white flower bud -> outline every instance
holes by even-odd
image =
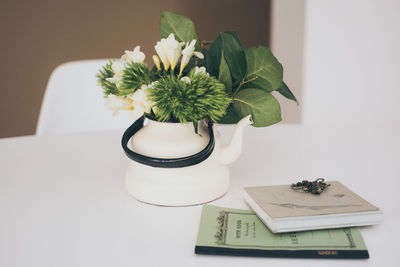
[[[121,58],[121,60],[123,60],[127,62],[142,63],[143,63],[145,59],[145,55],[144,53],[140,51],[140,46],[136,46],[133,51],[126,50],[125,53]]]
[[[182,50],[182,54],[183,56],[181,61],[180,70],[180,74],[181,74],[183,70],[189,62],[191,58],[193,55],[203,60],[204,56],[202,53],[194,51],[195,49],[196,40],[192,40],[191,42],[186,44],[186,47]]]
[[[209,72],[208,74],[205,67],[200,67],[196,66],[195,68],[194,75],[197,75],[199,73],[203,73],[207,75],[208,76],[210,76]]]
[[[170,66],[170,63],[167,56],[166,49],[166,38],[165,40],[164,38],[157,42],[155,49],[164,66],[165,70],[168,70]]]
[[[191,81],[189,77],[185,76],[186,77],[183,77],[179,80],[186,83],[190,85],[191,83]]]
[[[122,77],[125,66],[125,62],[122,60],[115,60],[114,62],[113,60],[111,67],[114,73],[114,76],[111,78],[107,78],[106,80],[113,83],[118,87],[119,87],[122,81]]]

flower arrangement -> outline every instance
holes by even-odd
[[[193,22],[185,16],[169,12],[161,12],[160,29],[161,39],[154,47],[157,55],[153,55],[154,65],[150,70],[145,62],[145,54],[140,51],[140,46],[136,46],[132,51],[126,51],[120,59],[111,61],[100,70],[97,76],[100,84],[104,91],[107,106],[115,115],[121,110],[129,110],[134,112],[136,117],[144,116],[150,119],[165,122],[192,123],[196,126],[198,121],[206,118],[214,122],[225,124],[235,123],[251,113],[253,121],[253,126],[260,127],[271,125],[281,121],[281,112],[279,103],[270,92],[276,91],[287,98],[297,102],[296,98],[283,81],[283,70],[282,66],[267,47],[261,46],[244,49],[236,32],[232,31],[221,32],[214,42],[200,41],[196,33]]]

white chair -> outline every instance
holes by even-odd
[[[105,107],[103,92],[97,81],[96,75],[99,69],[109,61],[106,58],[99,60],[91,60],[68,62],[57,67],[51,74],[42,104],[36,134],[40,135],[57,134],[85,132],[111,130],[127,128],[130,125],[131,121],[129,112],[121,112],[116,116],[112,116],[112,112]]]

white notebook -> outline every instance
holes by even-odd
[[[273,233],[300,231],[318,229],[340,228],[345,227],[370,225],[380,223],[383,219],[383,215],[380,209],[365,200],[350,190],[338,181],[326,182],[331,184],[321,195],[315,195],[299,190],[294,190],[288,185],[268,186],[248,187],[244,188],[244,197],[249,205],[258,216],[268,227]]]

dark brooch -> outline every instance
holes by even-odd
[[[330,184],[325,183],[323,178],[319,178],[311,182],[312,181],[303,180],[302,182],[298,182],[294,184],[291,185],[291,188],[295,190],[297,190],[302,189],[303,191],[317,195],[321,194],[326,188],[330,186]]]

